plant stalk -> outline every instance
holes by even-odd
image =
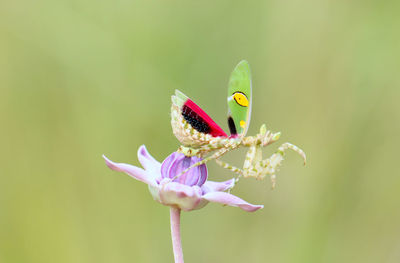
[[[173,249],[175,263],[184,263],[181,239],[180,230],[180,215],[181,211],[179,208],[171,207],[170,210],[170,215],[171,233]]]

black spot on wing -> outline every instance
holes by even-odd
[[[237,131],[233,120],[232,117],[228,117],[228,124],[230,131],[231,135],[236,135],[237,133]]]
[[[202,133],[206,133],[206,134],[210,133],[210,127],[198,114],[188,107],[189,106],[184,105],[182,108],[182,115],[187,122],[196,130]]]

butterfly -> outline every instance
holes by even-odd
[[[265,123],[261,126],[259,134],[245,137],[250,123],[252,104],[252,88],[250,67],[247,61],[242,59],[234,69],[229,79],[227,100],[228,108],[228,124],[230,135],[227,135],[223,129],[201,108],[187,96],[177,89],[172,97],[171,116],[171,122],[173,133],[182,144],[177,151],[183,153],[187,156],[198,156],[204,159],[193,165],[181,173],[183,173],[194,167],[215,159],[219,165],[234,172],[239,176],[248,177],[253,177],[257,179],[263,179],[266,175],[270,175],[273,187],[275,186],[275,174],[282,162],[285,150],[289,149],[293,150],[302,156],[305,163],[306,157],[303,151],[295,145],[288,143],[282,144],[278,149],[269,159],[262,160],[262,148],[278,140],[281,133],[273,133],[267,130]],[[238,168],[226,163],[219,159],[223,155],[242,146],[248,147],[243,167],[243,169]]]

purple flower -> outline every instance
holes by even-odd
[[[138,151],[138,158],[144,169],[127,164],[119,163],[115,163],[103,156],[109,168],[116,171],[124,172],[134,178],[147,184],[154,199],[164,205],[181,209],[185,211],[189,211],[201,208],[210,202],[214,202],[237,207],[249,212],[252,212],[264,207],[261,205],[253,205],[231,194],[223,192],[234,187],[234,179],[223,182],[219,182],[207,181],[207,168],[205,164],[196,167],[181,175],[182,171],[201,160],[199,157],[187,157],[181,153],[174,152],[164,160],[162,164],[155,160],[147,151],[146,146],[141,146]]]

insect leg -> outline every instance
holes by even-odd
[[[239,175],[235,178],[235,182],[238,182],[240,177],[244,175],[244,171],[241,169],[231,165],[225,162],[218,159],[215,159],[216,163],[222,167],[231,171]]]
[[[216,163],[222,167],[231,171],[237,174],[238,175],[235,179],[235,185],[239,180],[241,176],[242,178],[244,171],[242,169],[238,168],[218,159],[215,159]],[[228,193],[230,193],[232,189],[232,188],[228,190]]]
[[[230,151],[239,147],[240,145],[240,143],[236,143],[232,144],[226,145],[226,147],[219,150],[210,156],[203,159],[203,160],[192,165],[183,171],[178,175],[173,178],[174,179],[185,173],[189,170],[195,167],[202,165],[211,160],[216,159],[220,157]]]
[[[285,150],[290,149],[294,151],[300,155],[303,159],[304,163],[305,166],[306,162],[306,156],[303,150],[296,146],[290,143],[287,142],[283,144],[278,148],[278,151],[283,157]]]
[[[279,147],[277,152],[272,155],[271,157],[260,162],[259,165],[261,167],[263,176],[264,175],[270,175],[271,182],[272,184],[272,188],[275,188],[276,182],[276,173],[281,165],[281,164],[284,159],[284,154],[285,150],[290,149],[291,149],[296,152],[303,158],[304,164],[306,163],[306,155],[301,149],[294,145],[289,143],[284,143]]]

